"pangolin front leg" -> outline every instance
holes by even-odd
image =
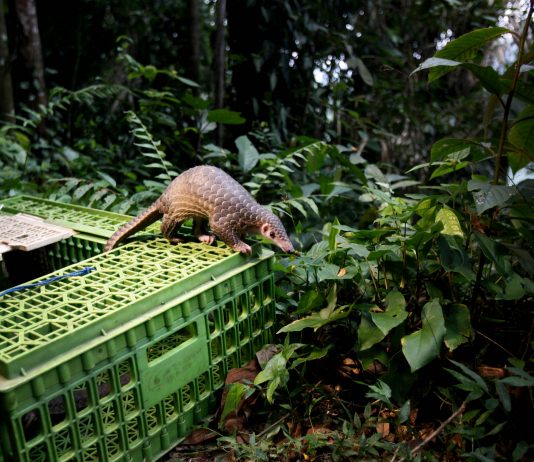
[[[208,232],[207,220],[199,218],[193,218],[193,230],[194,234],[200,242],[210,245],[215,241],[215,235]]]
[[[240,235],[238,231],[230,223],[217,221],[210,221],[210,227],[213,232],[217,236],[234,250],[244,254],[250,255],[252,251],[251,247],[242,240]]]

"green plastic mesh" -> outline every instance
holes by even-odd
[[[72,229],[88,231],[92,228],[98,235],[105,234],[109,236],[122,225],[128,221],[131,217],[124,215],[73,205],[60,203],[43,199],[26,196],[18,196],[1,201],[7,211],[14,213],[25,213],[41,217],[47,220],[64,224],[66,223],[71,224]],[[159,224],[154,224],[147,228],[147,232],[154,233],[159,233]],[[103,234],[97,231],[105,231]]]
[[[100,255],[47,276],[66,273],[90,266],[97,269],[85,276],[69,278],[36,288],[7,294],[0,298],[0,363],[9,362],[23,354],[48,344],[52,341],[76,331],[149,296],[169,286],[169,281],[178,282],[202,271],[235,253],[227,247],[216,247],[198,243],[188,243],[172,246],[162,239],[139,243],[132,243],[121,247],[113,252]]]

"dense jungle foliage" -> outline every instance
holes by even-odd
[[[0,195],[29,194],[133,215],[154,201],[173,177],[192,165],[208,163],[223,168],[281,217],[300,253],[277,256],[278,346],[257,372],[230,386],[219,423],[210,422],[213,433],[199,433],[168,456],[174,460],[249,460],[253,461],[350,460],[533,460],[534,434],[532,423],[534,267],[534,180],[527,174],[534,164],[534,56],[532,19],[534,1],[366,1],[160,0],[152,2],[118,0],[36,1],[44,67],[44,81],[29,67],[16,0],[2,1],[9,52],[1,70],[12,78],[13,111],[5,115],[0,130]]]

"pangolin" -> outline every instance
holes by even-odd
[[[251,247],[242,240],[245,235],[262,234],[288,254],[294,252],[294,248],[279,218],[262,206],[236,181],[221,169],[211,166],[197,166],[185,171],[173,180],[164,192],[150,207],[116,231],[106,243],[104,250],[108,251],[114,248],[122,240],[162,218],[161,230],[164,236],[172,243],[180,242],[176,234],[185,220],[193,217],[193,232],[200,242],[212,244],[216,236],[236,251],[246,254],[251,254]],[[213,234],[207,232],[207,223]]]

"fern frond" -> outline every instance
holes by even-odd
[[[266,168],[253,174],[249,182],[245,183],[250,189],[251,195],[256,196],[261,188],[262,184],[269,184],[278,180],[283,180],[290,173],[294,172],[294,168],[301,168],[307,161],[307,159],[317,151],[323,149],[329,145],[322,141],[317,141],[293,150],[284,156],[274,156],[269,162],[271,163]]]
[[[162,172],[154,177],[162,180],[168,183],[178,174],[172,168],[172,164],[166,159],[165,152],[160,148],[161,142],[154,139],[152,135],[134,111],[128,111],[126,114],[127,120],[133,128],[131,131],[135,140],[133,144],[138,147],[142,155],[150,159],[150,163],[145,165],[147,168],[158,169]]]

